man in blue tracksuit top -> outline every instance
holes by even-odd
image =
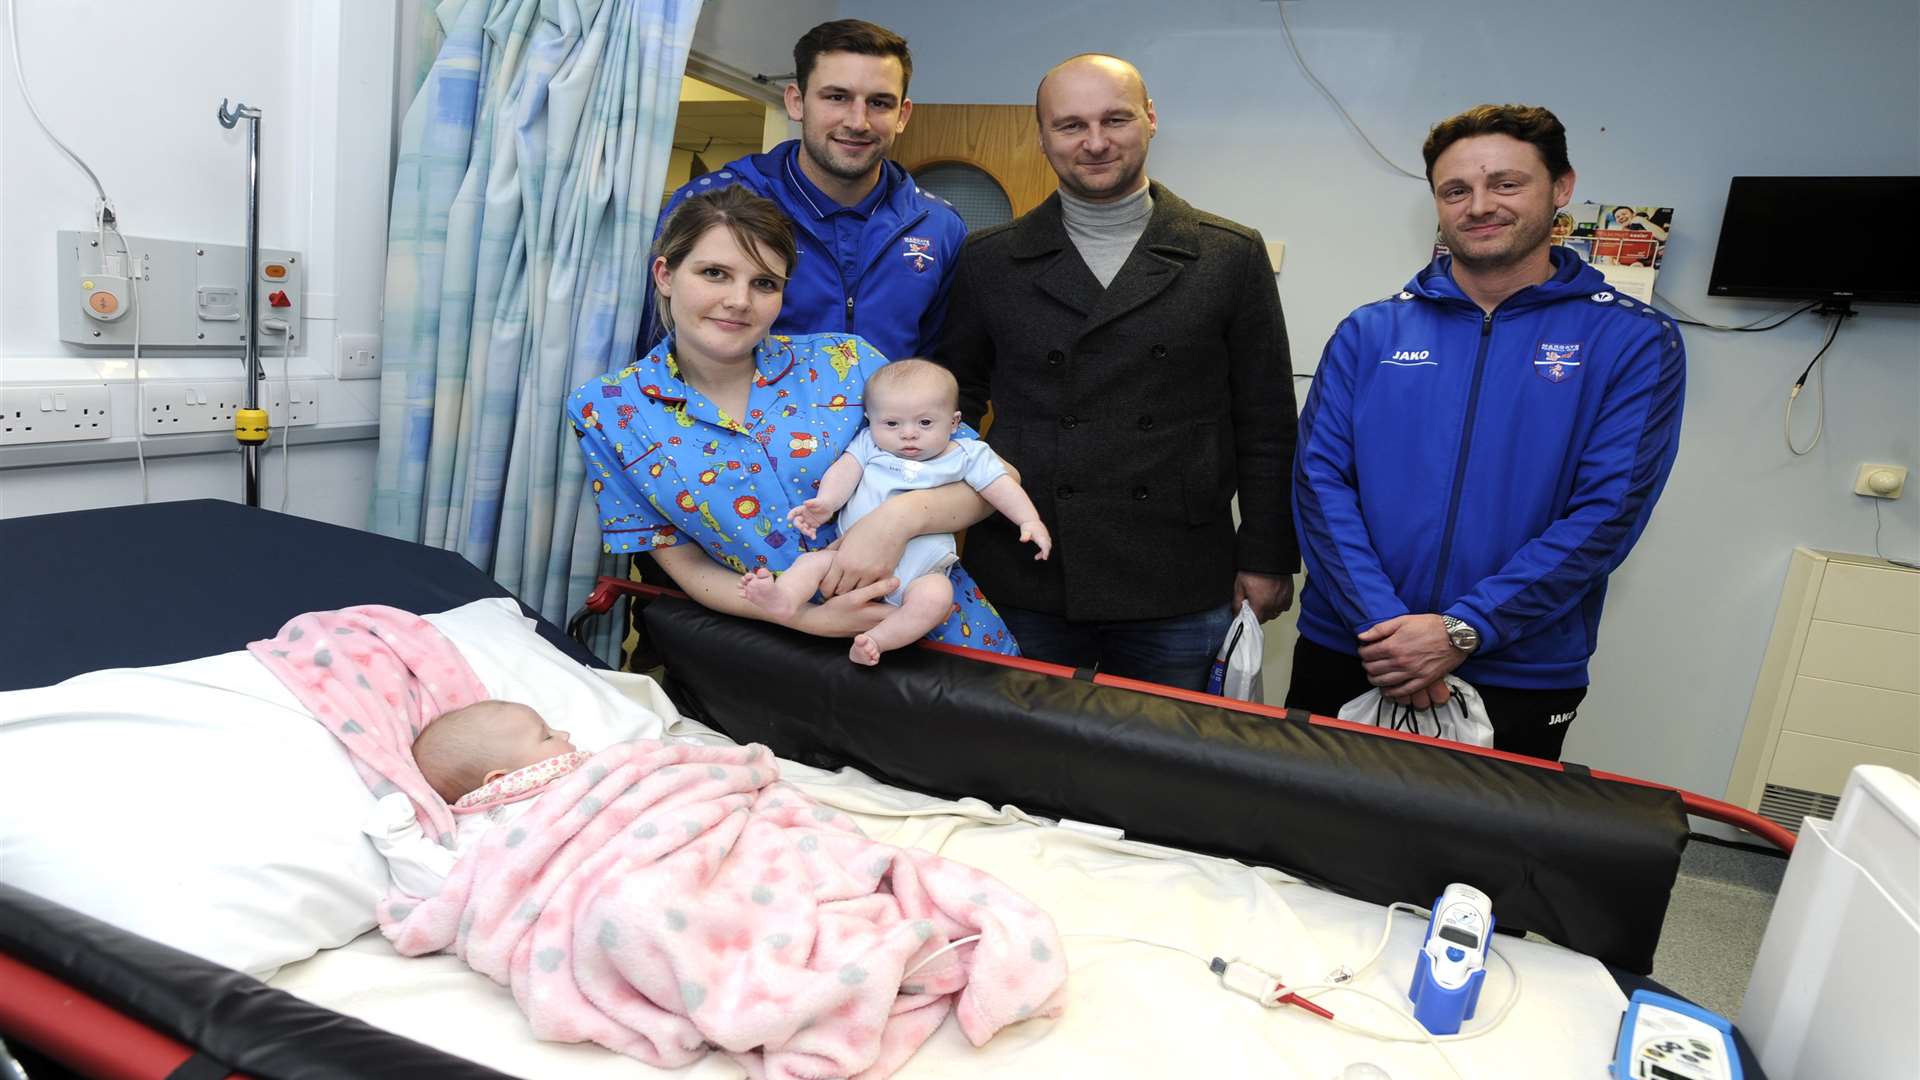
[[[778,203],[795,223],[799,250],[773,332],[797,334],[830,331],[858,333],[890,360],[921,355],[929,348],[944,319],[955,260],[967,231],[949,203],[919,189],[903,167],[885,159],[897,135],[905,129],[913,106],[906,96],[912,60],[905,40],[885,28],[861,20],[837,20],[810,29],[795,45],[796,81],[785,90],[788,116],[802,125],[802,139],[783,142],[770,151],[741,158],[678,189],[660,221],[689,196],[737,182]],[[641,338],[645,349],[664,332],[650,321]]]
[[[1485,703],[1498,748],[1555,760],[1586,687],[1608,574],[1621,563],[1647,523],[1677,453],[1685,373],[1684,345],[1671,318],[1610,289],[1600,273],[1548,239],[1554,211],[1570,201],[1574,180],[1561,123],[1545,108],[1481,106],[1436,125],[1423,148],[1443,238],[1452,255],[1437,258],[1395,296],[1352,312],[1327,345],[1300,423],[1293,500],[1307,577],[1288,705],[1330,715],[1371,687],[1418,709],[1445,702],[1449,672],[1476,687]]]

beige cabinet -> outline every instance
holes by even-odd
[[[1851,768],[1860,764],[1884,765],[1911,774],[1920,773],[1920,572],[1871,557],[1796,548],[1730,782],[1727,798],[1795,830],[1804,814],[1830,818]]]

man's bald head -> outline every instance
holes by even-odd
[[[1129,197],[1148,185],[1145,168],[1149,144],[1158,125],[1141,73],[1129,62],[1107,54],[1087,53],[1067,59],[1049,70],[1036,90],[1036,113],[1041,150],[1059,179],[1062,191],[1091,202],[1106,202]]]
[[[1049,69],[1043,76],[1036,90],[1036,115],[1044,125],[1047,111],[1045,104],[1049,83],[1055,76],[1064,74],[1073,77],[1089,76],[1117,81],[1125,93],[1143,110],[1149,105],[1149,99],[1142,75],[1132,63],[1115,56],[1099,53],[1084,53],[1067,58]]]

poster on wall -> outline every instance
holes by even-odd
[[[1573,251],[1603,274],[1609,285],[1621,294],[1652,304],[1654,285],[1670,233],[1673,209],[1664,207],[1583,203],[1570,205],[1557,211],[1551,226],[1550,242]],[[1437,240],[1434,246],[1435,257],[1449,253],[1444,243]]]

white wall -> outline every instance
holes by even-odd
[[[779,76],[793,72],[792,49],[797,38],[819,23],[850,15],[832,0],[705,0],[691,46],[693,52],[729,65],[750,75]]]
[[[1579,198],[1675,206],[1676,231],[1660,290],[1697,315],[1722,323],[1747,321],[1771,308],[1703,296],[1730,175],[1920,173],[1920,9],[1909,0],[1676,4],[1625,0],[1601,8],[1559,0],[1496,0],[1465,6],[1402,0],[1300,0],[1286,8],[1308,61],[1385,152],[1418,173],[1420,143],[1430,123],[1483,100],[1547,104],[1568,125]],[[1679,464],[1642,543],[1612,583],[1590,695],[1566,747],[1568,758],[1717,795],[1724,791],[1793,544],[1872,552],[1874,507],[1850,492],[1857,464],[1868,460],[1920,467],[1920,311],[1875,305],[1847,324],[1829,356],[1827,432],[1812,456],[1793,458],[1781,441],[1784,393],[1817,347],[1822,327],[1808,316],[1773,334],[1688,333],[1690,385]],[[1426,187],[1380,165],[1298,71],[1281,34],[1277,5],[1259,0],[1085,0],[1039,5],[1026,0],[845,0],[839,14],[882,22],[909,38],[916,56],[913,97],[920,102],[1027,103],[1044,68],[1077,51],[1112,51],[1144,70],[1161,121],[1149,171],[1195,204],[1253,225],[1289,246],[1280,282],[1299,371],[1311,370],[1321,346],[1346,311],[1396,290],[1425,261],[1434,219]],[[1911,558],[1920,552],[1920,499],[1912,496],[1883,508],[1882,549]]]
[[[331,379],[337,333],[378,333],[384,262],[395,17],[392,0],[205,0],[186,7],[134,0],[17,0],[22,59],[40,115],[101,177],[128,236],[245,243],[245,128],[221,129],[214,114],[223,96],[263,109],[261,244],[300,250],[307,266],[306,350],[292,358],[294,378],[320,377],[320,429],[295,428],[290,512],[352,526],[365,524],[375,443],[369,440],[302,447],[301,441],[365,430],[377,417],[378,380],[341,382]],[[10,40],[0,42],[0,306],[0,380],[7,384],[106,381],[112,388],[116,445],[131,452],[135,411],[129,356],[79,349],[59,341],[53,261],[54,232],[91,226],[92,186],[35,127],[16,86]],[[0,470],[0,516],[138,502],[141,497],[137,468],[129,461]],[[147,441],[153,499],[240,498],[238,453],[163,457],[164,439]],[[143,356],[144,378],[237,378],[238,354]],[[280,454],[263,454],[263,505],[280,505]],[[271,348],[266,369],[276,380],[285,370]]]

